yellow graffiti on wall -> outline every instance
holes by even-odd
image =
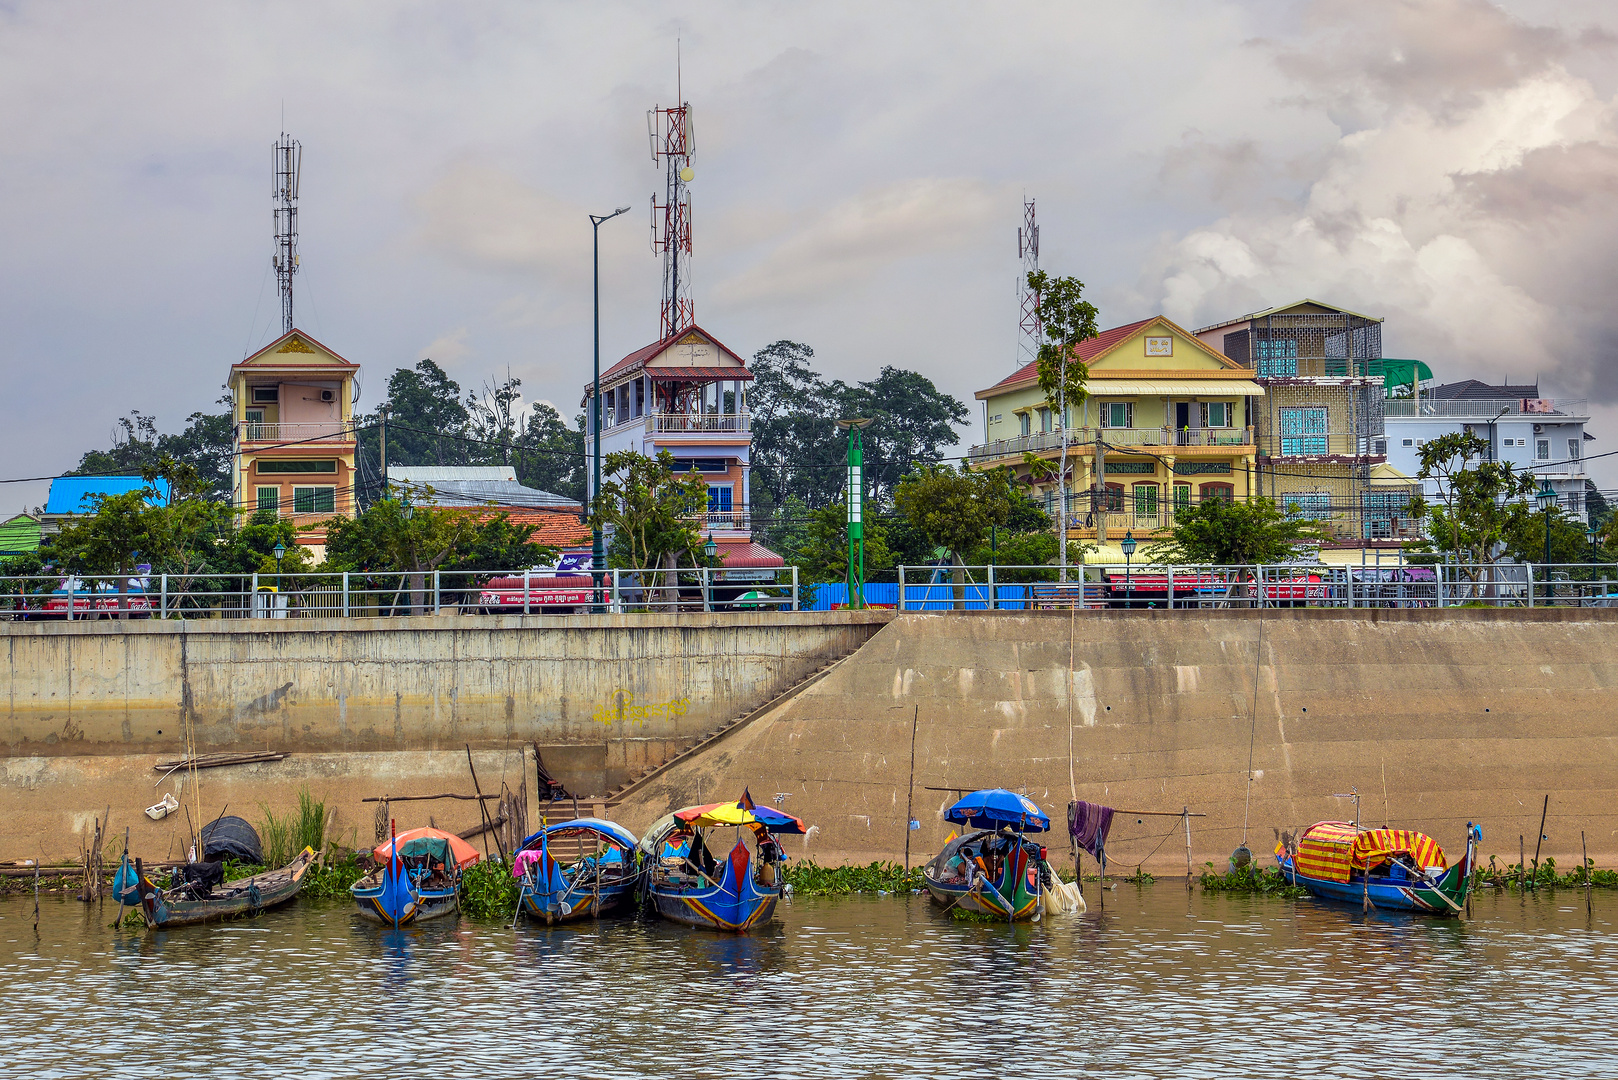
[[[631,724],[642,725],[654,720],[684,716],[690,708],[690,698],[682,697],[663,702],[643,705],[635,705],[635,694],[629,690],[620,688],[610,692],[604,705],[595,710],[592,717],[594,721],[609,726],[616,722],[626,722]]]

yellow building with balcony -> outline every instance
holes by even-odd
[[[294,522],[299,544],[309,548],[317,563],[324,557],[325,530],[322,523],[335,515],[354,515],[356,434],[352,410],[355,382],[360,369],[296,328],[230,368],[229,386],[233,400],[234,440],[234,504],[246,516],[258,510],[272,510]]]
[[[975,395],[983,404],[986,440],[968,451],[968,464],[976,468],[1010,467],[1055,514],[1059,490],[1054,470],[1037,477],[1027,454],[1058,467],[1065,437],[1068,461],[1066,517],[1070,539],[1096,541],[1098,558],[1123,560],[1116,547],[1127,531],[1138,541],[1167,536],[1172,529],[1174,510],[1209,498],[1247,499],[1255,492],[1254,402],[1266,395],[1252,373],[1169,320],[1159,316],[1104,331],[1077,346],[1077,353],[1089,366],[1088,397],[1069,406],[1065,430],[1038,385],[1036,365],[1031,364]]]

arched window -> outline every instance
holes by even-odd
[[[1124,485],[1109,482],[1105,487],[1102,510],[1109,512],[1123,512],[1125,503]]]
[[[1137,519],[1149,519],[1154,525],[1158,512],[1158,503],[1159,489],[1157,484],[1153,482],[1143,482],[1133,485],[1134,511]]]

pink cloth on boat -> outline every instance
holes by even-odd
[[[544,854],[539,850],[523,850],[518,853],[514,861],[513,873],[515,878],[519,880],[525,877],[529,867],[539,863]]]

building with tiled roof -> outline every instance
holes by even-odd
[[[1036,477],[1025,455],[1056,464],[1067,450],[1067,517],[1070,539],[1096,540],[1100,559],[1123,561],[1116,544],[1128,534],[1139,540],[1164,535],[1172,528],[1174,508],[1207,498],[1244,499],[1250,496],[1255,453],[1252,424],[1253,402],[1266,393],[1246,370],[1165,317],[1157,316],[1109,329],[1075,346],[1075,354],[1089,366],[1088,397],[1068,405],[1065,423],[1039,388],[1036,364],[1028,365],[975,395],[983,404],[986,442],[970,448],[967,460],[975,467],[1009,467],[1030,483],[1055,514],[1059,488],[1054,472]]]
[[[668,450],[680,470],[700,472],[708,484],[708,509],[699,525],[705,537],[711,537],[728,566],[732,553],[747,551],[746,559],[771,558],[775,567],[783,564],[781,558],[752,543],[750,524],[750,482],[751,419],[747,403],[747,388],[754,378],[740,356],[698,325],[692,325],[624,357],[602,374],[601,455],[628,449],[652,457]],[[593,444],[592,382],[584,387],[587,449]]]

